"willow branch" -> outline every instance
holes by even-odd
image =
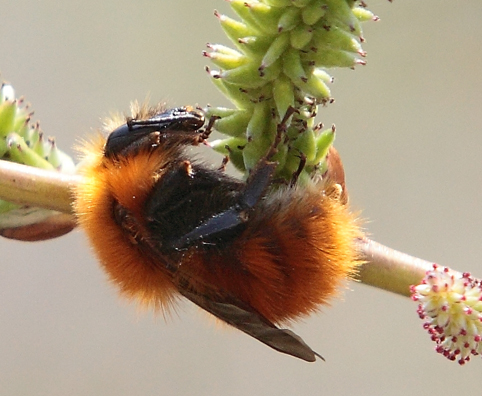
[[[418,285],[427,272],[432,269],[433,263],[398,251],[366,238],[358,241],[362,257],[366,263],[361,266],[359,270],[358,278],[362,283],[405,296],[410,296],[410,285]]]
[[[73,196],[73,189],[81,180],[81,176],[64,174],[6,161],[0,160],[0,198],[17,204],[33,206],[54,210],[69,214],[73,214],[72,208]]]
[[[45,208],[65,213],[72,214],[73,190],[78,183],[82,180],[81,176],[63,174],[0,160],[0,198],[20,204]],[[409,286],[418,284],[424,276],[426,271],[432,268],[432,263],[395,250],[365,238],[358,241],[361,257],[365,264],[360,267],[358,280],[365,284],[406,296],[410,295]]]

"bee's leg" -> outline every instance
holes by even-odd
[[[287,123],[289,119],[297,110],[290,106],[277,128],[277,133],[273,143],[267,153],[251,171],[247,179],[243,190],[239,194],[236,204],[229,208],[213,216],[209,219],[180,238],[177,242],[173,243],[174,249],[182,249],[197,243],[202,243],[209,240],[209,244],[215,243],[216,238],[221,238],[224,233],[232,231],[236,228],[244,224],[248,221],[250,212],[258,203],[264,195],[272,181],[273,175],[278,164],[271,161],[272,157],[276,154],[278,146],[286,130]]]

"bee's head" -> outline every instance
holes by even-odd
[[[204,139],[201,128],[204,124],[205,118],[203,112],[195,110],[190,107],[180,107],[167,110],[161,113],[151,114],[148,118],[142,119],[128,119],[126,123],[121,125],[111,132],[107,139],[104,149],[104,156],[108,158],[127,156],[138,152],[143,149],[153,149],[166,145],[170,146],[175,145],[196,145]]]

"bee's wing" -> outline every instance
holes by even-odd
[[[203,309],[232,326],[242,331],[274,349],[280,352],[285,353],[309,362],[314,362],[317,356],[323,360],[322,356],[315,352],[297,335],[293,332],[287,329],[279,329],[272,323],[258,313],[243,308],[238,305],[228,302],[213,301],[187,290],[179,290],[181,294]]]

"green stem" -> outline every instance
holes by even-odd
[[[45,170],[0,160],[0,198],[20,204],[40,207],[65,213],[72,214],[73,190],[82,180],[82,176],[62,174],[58,172]],[[365,284],[405,296],[410,296],[409,286],[418,284],[424,276],[426,271],[432,269],[432,263],[397,251],[366,238],[359,241],[359,247],[361,254],[361,259],[366,262],[360,268],[358,280]]]
[[[411,295],[410,290],[410,286],[419,284],[427,271],[432,269],[433,263],[398,251],[366,238],[359,240],[359,248],[362,255],[362,259],[367,262],[360,267],[358,278],[362,283],[408,297]]]
[[[54,210],[65,213],[73,214],[72,206],[73,198],[73,188],[83,179],[77,175],[69,175],[6,161],[0,160],[0,197],[8,201],[23,205],[37,206],[42,208]]]

